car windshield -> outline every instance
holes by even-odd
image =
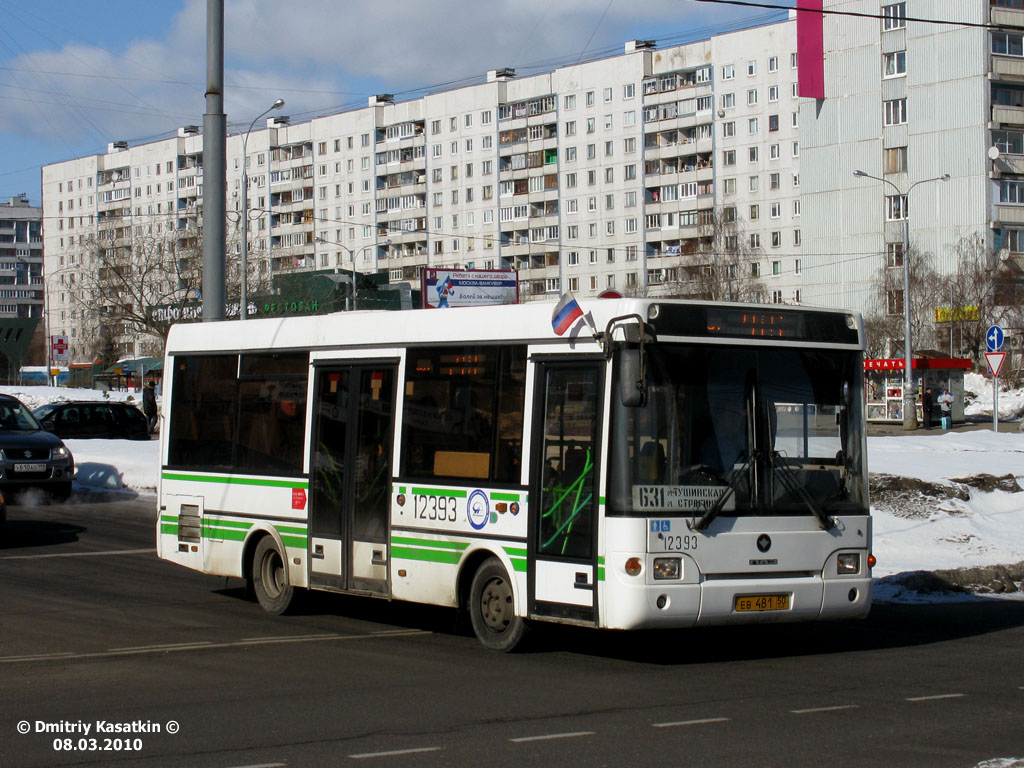
[[[8,431],[21,430],[40,430],[41,428],[38,422],[31,412],[19,402],[0,402],[0,430]]]
[[[52,403],[50,404],[45,404],[34,410],[33,413],[36,419],[42,421],[46,419],[55,411],[58,406]]]
[[[854,351],[661,344],[647,347],[646,404],[631,408],[614,399],[609,481],[609,513],[630,515],[669,514],[695,517],[703,528],[716,516],[814,515],[825,529],[833,526],[832,514],[867,514],[863,482],[860,356]]]

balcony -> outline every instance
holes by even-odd
[[[1002,125],[1019,125],[1024,126],[1024,107],[1016,106],[993,105],[992,110],[992,122]]]

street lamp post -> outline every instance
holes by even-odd
[[[283,99],[277,99],[273,105],[257,116],[252,122],[243,136],[243,149],[242,168],[243,172],[241,188],[242,200],[242,213],[241,217],[242,229],[241,258],[240,266],[241,276],[240,301],[240,319],[247,320],[247,272],[248,250],[248,204],[247,189],[248,185],[247,156],[247,140],[256,122],[272,111],[283,107],[285,103]]]
[[[903,425],[905,430],[917,429],[916,401],[913,389],[913,369],[911,316],[910,275],[909,199],[909,195],[913,188],[924,183],[938,181],[949,181],[951,177],[947,174],[937,177],[917,181],[911,184],[904,193],[895,183],[884,178],[871,175],[861,170],[854,170],[853,175],[860,178],[869,178],[887,184],[894,189],[902,201],[903,207],[903,271],[904,285],[903,298],[905,342],[904,356],[905,366],[903,400]]]

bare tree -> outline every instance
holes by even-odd
[[[73,288],[71,292],[91,334],[91,356],[103,358],[111,353],[161,355],[168,330],[174,322],[199,319],[202,275],[202,231],[195,219],[187,220],[179,229],[174,219],[137,225],[128,217],[112,220],[109,226],[101,226],[94,239],[88,242],[79,264],[68,265],[60,279]],[[226,284],[229,305],[239,297],[239,261],[237,244],[230,239],[227,244]],[[265,288],[254,276],[261,273],[249,263],[249,296]]]
[[[1021,283],[1022,271],[1020,265],[1011,258],[1001,258],[990,250],[983,235],[976,234],[961,238],[954,247],[957,263],[956,272],[946,280],[938,298],[938,306],[949,308],[942,319],[947,321],[937,325],[937,331],[951,354],[963,354],[980,363],[986,347],[985,334],[989,327],[996,324],[1017,330],[1023,326]]]
[[[923,252],[912,246],[908,255],[900,249],[890,253],[889,260],[875,272],[874,290],[865,319],[868,340],[867,344],[873,356],[902,357],[905,334],[904,289],[904,258],[908,259],[911,302],[910,322],[913,346],[918,349],[935,346],[934,307],[941,287],[938,274],[933,267],[931,254]]]

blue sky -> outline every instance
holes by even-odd
[[[648,0],[642,4],[618,0],[295,0],[226,0],[225,45],[225,106],[230,130],[243,128],[277,98],[283,98],[294,122],[366,104],[369,94],[385,92],[412,97],[447,84],[481,76],[489,69],[512,66],[523,76],[598,54],[620,52],[626,39],[655,39],[663,46],[703,38],[715,32],[777,19],[781,13],[687,0]],[[141,142],[173,135],[180,125],[201,124],[204,111],[206,0],[39,0],[29,3],[0,0],[0,201],[23,191],[38,203],[41,165],[103,151],[110,140]]]

